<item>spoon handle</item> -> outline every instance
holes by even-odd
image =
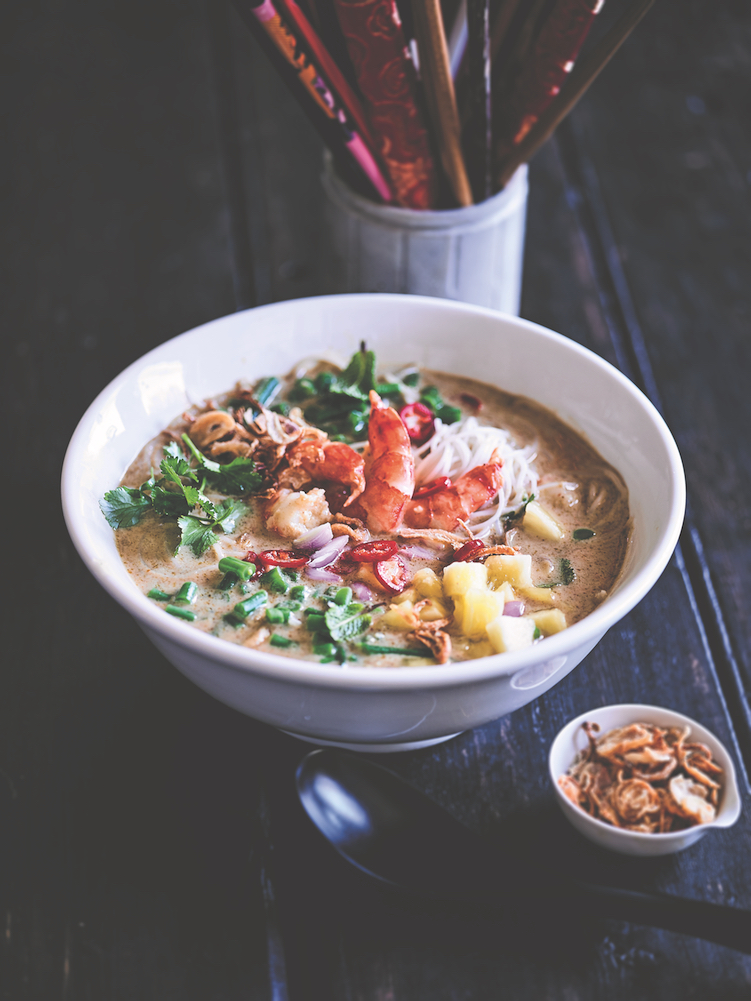
[[[581,906],[593,910],[601,916],[655,927],[696,937],[747,953],[751,953],[751,911],[695,900],[658,894],[645,893],[578,882],[573,885],[571,893]]]

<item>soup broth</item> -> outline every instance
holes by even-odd
[[[305,432],[290,442],[281,440],[322,412],[322,372],[341,378],[330,366],[319,366],[308,379],[287,381],[289,401],[276,403],[276,416],[255,401],[258,388],[241,390],[180,418],[141,451],[121,482],[134,504],[150,498],[136,523],[117,528],[117,547],[136,587],[191,627],[254,649],[314,662],[392,667],[471,659],[523,648],[569,626],[591,612],[610,592],[623,565],[629,538],[628,494],[622,478],[585,439],[543,407],[530,400],[475,381],[430,371],[410,374],[411,389],[400,378],[375,385],[385,402],[370,401],[370,444],[338,442],[332,449],[332,424],[326,425],[328,437]],[[511,498],[513,507],[498,500],[498,478],[510,479],[516,459],[474,461],[471,453],[459,475],[420,479],[436,431],[445,437],[442,456],[460,452],[472,428],[477,437],[489,428],[502,428],[531,471],[534,490]],[[224,492],[209,465],[249,470],[259,457],[257,483]],[[155,475],[167,453],[198,471],[195,479]],[[194,496],[184,489],[186,482],[204,496],[209,507],[194,507],[201,517],[165,511],[176,495],[186,512]],[[390,429],[384,459],[379,458],[376,421]],[[239,438],[215,437],[227,424],[246,429]],[[230,495],[233,509],[222,524],[216,509]],[[198,434],[212,414],[225,413],[211,432]],[[349,438],[365,434],[349,411]],[[409,465],[416,460],[417,478],[409,487]],[[465,510],[487,494],[490,498],[475,510]],[[311,461],[302,460],[308,433]],[[367,420],[368,403],[358,403],[363,420]],[[190,544],[199,532],[214,533]]]

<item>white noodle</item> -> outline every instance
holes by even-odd
[[[519,507],[538,487],[538,476],[533,464],[536,457],[536,445],[519,448],[506,430],[491,426],[481,425],[473,415],[448,426],[439,419],[435,421],[435,434],[425,445],[416,450],[415,465],[415,481],[418,486],[447,475],[453,481],[474,467],[488,463],[497,449],[502,459],[503,482],[497,499],[469,517],[467,522],[476,536],[485,537],[495,529],[501,532],[501,518]]]

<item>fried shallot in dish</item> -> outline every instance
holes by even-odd
[[[600,736],[598,724],[586,722],[583,726],[588,738],[588,747],[579,754],[567,773],[558,779],[560,788],[573,803],[595,818],[620,828],[646,833],[666,833],[713,821],[716,815],[721,789],[722,768],[713,761],[711,752],[706,745],[689,741],[690,727],[661,727],[641,722],[615,728]]]

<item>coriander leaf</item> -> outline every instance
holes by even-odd
[[[256,492],[263,487],[264,477],[253,460],[245,457],[237,457],[229,463],[219,467],[217,471],[209,471],[209,479],[212,485],[222,493],[231,494],[242,494]]]
[[[140,489],[128,487],[119,487],[106,493],[99,503],[101,510],[112,529],[131,527],[139,523],[151,505],[149,498],[141,493]]]
[[[217,536],[209,525],[198,517],[191,515],[185,515],[177,519],[181,532],[181,537],[178,547],[186,545],[191,548],[195,556],[199,557],[208,549],[217,542]]]
[[[594,530],[587,528],[578,528],[573,531],[572,538],[576,541],[583,541],[594,537],[596,534]]]
[[[178,445],[175,441],[170,441],[163,449],[164,454],[173,458],[184,458],[184,455]]]
[[[348,640],[367,630],[371,623],[371,616],[367,614],[353,613],[348,606],[334,605],[327,610],[324,617],[326,626],[333,640],[338,641]]]
[[[198,479],[197,474],[182,454],[177,455],[171,454],[166,454],[160,465],[161,471],[165,477],[182,486],[180,477],[184,477],[194,481]]]
[[[222,528],[224,532],[228,533],[234,530],[237,520],[247,509],[243,501],[235,499],[228,498],[215,507],[216,515],[214,520],[214,524]]]
[[[570,561],[566,558],[561,558],[559,565],[561,579],[555,582],[538,584],[537,587],[547,589],[560,586],[565,586],[571,584],[576,578],[576,573]]]
[[[218,471],[222,468],[219,463],[209,459],[201,452],[197,448],[187,434],[183,433],[182,438],[188,447],[192,454],[198,461],[202,468],[213,473]]]
[[[505,516],[504,520],[510,523],[518,520],[523,517],[528,504],[535,499],[535,494],[533,493],[528,496],[525,494],[522,498],[522,504],[516,509]]]
[[[560,561],[560,566],[562,581],[563,585],[570,585],[576,578],[576,573],[570,561],[566,558],[562,558]]]
[[[191,491],[190,499],[186,495],[184,488],[179,492],[170,490],[163,486],[164,480],[154,484],[151,490],[151,496],[153,507],[156,513],[163,517],[176,517],[183,514],[187,514],[197,502],[197,497],[193,500],[193,494],[197,494],[196,488],[185,488]]]

